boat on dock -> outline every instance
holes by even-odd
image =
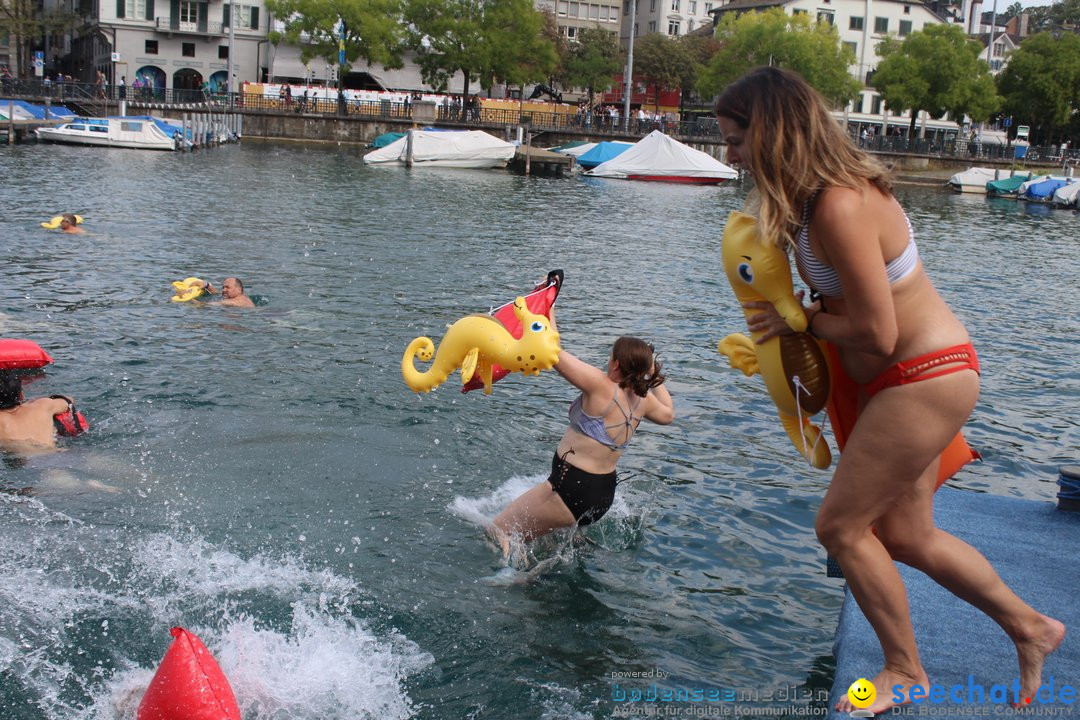
[[[1001,179],[1001,171],[993,168],[977,167],[973,167],[952,176],[946,184],[956,192],[978,194],[987,194],[987,183]]]
[[[709,155],[671,138],[658,130],[654,130],[628,150],[585,173],[586,176],[645,181],[690,184],[718,184],[738,177],[738,172]]]
[[[459,131],[423,130],[410,130],[408,134],[389,144],[364,155],[363,162],[369,165],[387,165],[398,166],[411,164],[415,167],[491,168],[504,167],[514,157],[517,145],[501,140],[485,132],[476,130]],[[411,139],[411,159],[410,154],[410,135]]]
[[[1072,184],[1072,180],[1067,178],[1050,176],[1036,182],[1032,182],[1023,186],[1020,198],[1029,202],[1048,203],[1052,201],[1056,191],[1064,188],[1068,185]]]
[[[1055,190],[1051,202],[1056,207],[1065,208],[1076,207],[1078,198],[1080,198],[1080,183],[1075,181]]]
[[[184,132],[181,126],[150,116],[117,116],[101,118],[77,117],[56,127],[40,127],[35,131],[40,140],[60,143],[168,151],[180,149],[183,145]]]
[[[1021,191],[1021,187],[1032,180],[1032,175],[1029,173],[1022,175],[1017,175],[999,180],[991,181],[986,184],[986,193],[988,197],[998,197],[1016,199],[1019,195]],[[1035,179],[1044,179],[1048,176],[1039,176]]]

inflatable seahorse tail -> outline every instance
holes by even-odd
[[[449,373],[441,370],[438,362],[425,372],[417,371],[414,365],[414,358],[419,358],[423,363],[431,360],[434,354],[435,347],[433,341],[426,337],[418,337],[409,343],[402,358],[401,367],[403,377],[407,385],[415,392],[429,392],[445,381]]]
[[[799,417],[780,412],[779,415],[781,422],[791,441],[795,447],[815,469],[827,469],[831,464],[832,460],[831,453],[826,440],[822,437],[820,428],[812,424],[807,416]]]

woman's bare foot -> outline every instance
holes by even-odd
[[[883,713],[893,707],[910,703],[910,690],[913,685],[919,685],[925,689],[929,686],[928,676],[921,669],[918,675],[914,676],[885,668],[871,680],[876,692],[875,701],[867,709],[876,715]],[[838,712],[849,713],[857,709],[850,701],[846,693],[834,707]],[[897,694],[896,686],[900,686],[903,702],[896,703],[895,698]]]
[[[1020,673],[1021,695],[1015,707],[1023,707],[1034,701],[1036,693],[1042,682],[1042,670],[1045,659],[1059,646],[1065,635],[1066,627],[1057,620],[1040,614],[1040,623],[1034,631],[1023,637],[1014,639],[1018,658]]]

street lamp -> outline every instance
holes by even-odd
[[[633,62],[633,53],[635,36],[636,12],[637,0],[629,0],[631,9],[630,19],[627,61],[625,72],[625,84],[623,108],[623,115],[624,129],[629,130],[630,107],[633,84],[632,72]]]

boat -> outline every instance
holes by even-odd
[[[1052,204],[1057,207],[1076,207],[1078,197],[1080,197],[1080,181],[1074,181],[1066,185],[1055,190],[1052,199]]]
[[[947,183],[954,191],[963,193],[986,194],[987,190],[987,183],[993,181],[1001,179],[1001,171],[992,168],[978,167],[972,167],[964,171],[952,175]]]
[[[409,137],[412,136],[412,163],[414,167],[493,168],[504,167],[516,152],[516,145],[503,141],[485,132],[475,130],[459,131],[411,130],[408,134],[384,147],[372,151],[363,156],[363,163],[371,165],[406,165]]]
[[[996,197],[1017,198],[1021,187],[1026,183],[1031,181],[1032,177],[1029,173],[1028,175],[1016,175],[1001,180],[991,181],[986,184],[987,197]],[[1048,176],[1040,176],[1036,179],[1044,179]]]
[[[738,174],[735,170],[703,152],[690,147],[671,138],[658,130],[654,130],[632,147],[613,159],[603,163],[584,174],[588,176],[644,181],[692,184],[715,184],[737,178]]]
[[[39,139],[52,142],[127,148],[173,151],[178,148],[183,132],[181,126],[150,116],[115,116],[103,118],[78,117],[56,127],[38,128],[36,132]]]
[[[617,141],[603,141],[596,144],[585,152],[578,155],[576,159],[578,164],[587,170],[591,169],[620,155],[633,147],[632,143],[621,142]]]
[[[62,105],[38,105],[20,100],[6,100],[0,100],[0,119],[5,120],[11,119],[18,120],[65,120],[77,116],[74,112]]]
[[[1059,189],[1061,189],[1071,183],[1068,179],[1061,177],[1055,177],[1051,176],[1036,182],[1025,183],[1020,194],[1020,198],[1027,201],[1032,202],[1048,203],[1052,201],[1055,193]]]

